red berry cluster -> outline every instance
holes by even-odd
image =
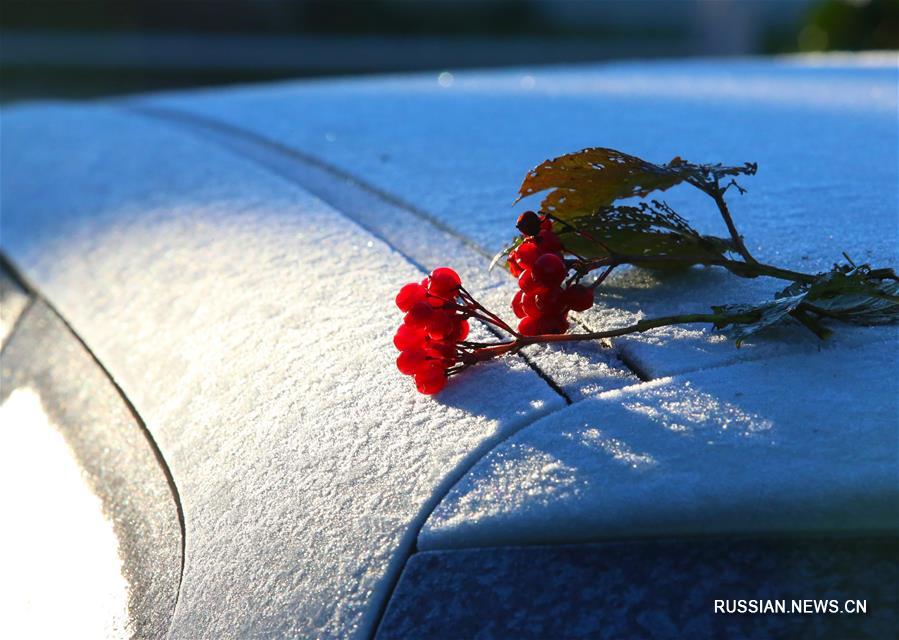
[[[584,311],[592,307],[594,300],[592,290],[579,284],[563,287],[563,283],[569,271],[562,256],[562,243],[552,229],[552,220],[547,216],[538,216],[534,211],[527,211],[520,216],[516,225],[525,238],[510,254],[508,262],[511,273],[517,277],[520,289],[512,300],[512,310],[520,320],[517,332],[526,336],[545,334],[564,334],[569,326],[567,315],[569,310]]]
[[[396,297],[397,307],[406,315],[394,338],[395,347],[401,352],[396,362],[400,372],[413,377],[419,392],[429,395],[438,393],[447,384],[448,370],[460,361],[459,343],[465,340],[469,332],[468,315],[457,300],[461,290],[461,279],[455,271],[445,267],[435,269],[427,278],[418,283],[410,283],[403,286]]]

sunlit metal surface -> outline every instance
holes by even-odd
[[[27,310],[3,354],[0,399],[0,501],[4,522],[0,530],[0,612],[0,636],[12,638],[162,638],[167,632],[176,600],[181,563],[181,532],[175,499],[151,444],[111,382],[66,326],[40,301]]]
[[[4,526],[0,532],[0,561],[4,574],[0,587],[0,600],[8,611],[3,620],[4,632],[15,638],[128,638],[128,605],[129,585],[123,574],[118,541],[111,522],[104,513],[102,503],[82,476],[82,470],[73,452],[44,408],[40,394],[30,387],[19,387],[12,392],[0,406],[0,482],[6,489],[2,502],[4,519],[14,526]]]

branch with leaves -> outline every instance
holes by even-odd
[[[401,372],[413,376],[421,393],[438,393],[448,378],[480,362],[516,352],[531,344],[601,340],[673,325],[708,323],[740,344],[748,337],[775,324],[794,320],[823,340],[833,332],[826,324],[837,322],[869,325],[895,323],[899,318],[899,279],[892,269],[857,265],[847,256],[826,273],[805,273],[759,262],[748,250],[724,199],[730,189],[745,193],[736,178],[756,174],[757,165],[693,164],[677,158],[662,166],[607,148],[590,148],[549,160],[529,172],[519,190],[519,200],[544,192],[539,213],[527,211],[518,218],[519,237],[495,257],[491,267],[504,260],[512,275],[518,278],[519,289],[512,301],[512,309],[519,321],[516,329],[477,302],[450,268],[441,267],[420,283],[405,285],[397,297],[397,305],[406,315],[394,341],[401,353],[396,363]],[[791,283],[762,304],[728,304],[713,306],[710,313],[695,313],[646,319],[629,326],[599,332],[569,333],[569,311],[581,312],[591,308],[603,282],[617,268],[626,265],[651,268],[681,268],[699,265],[720,267],[741,278],[771,277]],[[702,235],[665,202],[646,197],[680,184],[688,184],[712,198],[728,231],[728,237]],[[467,342],[469,318],[488,325],[501,340],[491,343]],[[619,200],[641,198],[637,204],[618,204]]]

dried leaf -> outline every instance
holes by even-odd
[[[612,149],[595,147],[564,155],[544,162],[528,173],[519,190],[519,199],[550,189],[541,204],[541,209],[563,219],[570,219],[578,215],[592,214],[622,198],[645,197],[655,190],[665,190],[684,181],[690,181],[698,186],[718,180],[727,175],[751,174],[755,172],[755,165],[747,164],[741,167],[731,167],[719,165],[697,165],[676,158],[666,165],[657,165]]]
[[[665,203],[654,201],[650,204],[642,203],[638,206],[610,206],[593,215],[580,217],[570,221],[571,227],[560,226],[559,234],[567,250],[585,258],[597,258],[606,256],[611,251],[618,255],[664,257],[678,258],[677,265],[683,267],[685,258],[693,258],[698,263],[720,257],[729,247],[726,241],[701,235]],[[654,266],[660,266],[659,262],[653,262]]]
[[[528,173],[519,190],[519,199],[550,189],[555,189],[541,202],[541,209],[563,219],[569,218],[577,214],[589,214],[621,198],[646,195],[655,190],[664,190],[684,180],[677,173],[627,154],[606,148],[589,148],[545,161]]]

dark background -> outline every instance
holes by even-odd
[[[89,97],[160,89],[318,76],[601,61],[613,59],[694,56],[726,56],[830,50],[899,49],[899,0],[214,0],[88,0],[2,0],[0,11],[0,99],[6,102],[40,97]]]

